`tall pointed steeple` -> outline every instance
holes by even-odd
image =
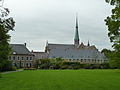
[[[88,41],[88,45],[86,46],[90,46],[89,39]]]
[[[78,25],[78,16],[76,14],[76,28],[74,41],[74,45],[77,45],[75,46],[79,45],[79,38]]]

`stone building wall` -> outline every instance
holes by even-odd
[[[10,55],[9,58],[10,62],[11,60],[14,67],[15,66],[18,68],[22,68],[31,67],[35,66],[34,65],[35,60],[34,62],[34,56],[32,55]]]

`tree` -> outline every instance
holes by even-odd
[[[2,4],[0,7],[0,71],[6,70],[7,68],[6,69],[6,65],[8,62],[8,57],[10,53],[11,50],[9,46],[10,36],[8,33],[10,30],[14,30],[13,27],[14,29],[15,23],[12,17],[9,17],[9,14],[10,12],[8,8],[4,8]],[[3,2],[3,0],[0,0],[0,2]]]
[[[109,33],[108,31],[108,37],[109,37],[111,42],[113,43],[112,47],[113,47],[115,51],[112,52],[110,56],[110,62],[109,62],[111,67],[114,68],[120,68],[120,64],[119,66],[120,62],[120,0],[107,0],[105,1],[111,5],[115,6],[113,10],[112,8],[112,15],[107,17],[105,20],[107,27],[108,25],[108,29]]]
[[[114,10],[113,8],[112,11],[112,15],[107,17],[105,20],[106,24],[108,27],[108,31],[109,31],[108,35],[110,39],[111,42],[113,42],[113,46],[116,51],[120,52],[120,0],[107,0],[105,1],[111,5],[115,6]]]
[[[36,62],[35,66],[38,70],[38,68],[41,69],[49,69],[51,63],[50,59],[40,59],[36,60]]]
[[[111,68],[119,68],[120,70],[120,52],[115,52],[114,50],[110,56],[109,55],[110,59],[109,64]]]
[[[103,49],[101,52],[102,54],[103,52],[105,56],[109,59],[109,57],[112,52],[112,51],[107,49]]]

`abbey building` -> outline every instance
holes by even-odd
[[[76,25],[75,32],[74,43],[72,44],[55,44],[47,42],[46,44],[45,51],[46,52],[35,52],[33,49],[31,53],[26,46],[26,42],[25,44],[11,44],[10,46],[12,50],[12,51],[9,57],[9,60],[11,60],[13,65],[19,68],[24,67],[24,68],[27,67],[33,67],[37,59],[44,59],[48,58],[52,59],[57,58],[61,58],[68,61],[72,62],[76,61],[81,63],[82,64],[99,64],[103,63],[108,62],[108,60],[104,54],[99,51],[98,50],[94,45],[90,45],[89,40],[87,45],[84,45],[83,42],[79,43],[80,41],[79,37],[78,24],[78,20],[76,17]]]
[[[45,49],[45,51],[48,55],[48,58],[58,58],[58,57],[62,58],[66,60],[73,61],[79,61],[80,63],[84,63],[84,64],[86,63],[91,64],[98,63],[102,63],[107,62],[107,59],[105,55],[99,51],[98,50],[94,45],[90,45],[88,40],[88,44],[86,45],[83,44],[83,42],[79,43],[80,42],[78,28],[78,20],[76,17],[76,27],[75,32],[74,43],[72,44],[55,44],[47,42]]]

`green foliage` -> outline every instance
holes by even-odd
[[[41,60],[35,60],[35,62],[34,66],[37,70],[40,63],[38,62]]]
[[[8,57],[10,53],[11,50],[9,46],[10,36],[8,33],[11,29],[12,31],[14,26],[15,26],[15,21],[14,23],[13,18],[9,17],[8,18],[9,12],[9,10],[8,9],[1,6],[0,9],[0,71],[3,71],[8,69],[10,67],[8,66],[7,66],[9,62],[8,61]]]
[[[111,42],[113,42],[113,43],[112,47],[116,50],[109,55],[110,62],[109,62],[111,67],[114,68],[120,68],[120,0],[107,0],[105,1],[111,5],[115,6],[114,10],[113,8],[112,11],[112,15],[107,17],[105,20],[106,24],[108,27],[108,32],[109,30],[108,35],[109,37]]]
[[[120,68],[120,52],[113,51],[105,49],[104,48],[101,52],[105,54],[107,57],[109,61],[109,65],[108,68],[110,66],[112,68]]]
[[[114,10],[113,8],[112,11],[112,15],[107,17],[105,20],[106,24],[108,27],[108,31],[109,31],[108,35],[110,39],[111,42],[113,42],[113,46],[116,51],[120,52],[120,0],[106,0],[106,2],[110,4],[115,6]]]
[[[0,78],[2,78],[1,72],[0,74]]]
[[[7,60],[4,60],[4,64],[3,62],[2,65],[1,71],[8,71],[12,70],[12,62]]]
[[[120,0],[105,0],[106,2],[112,4],[110,5],[115,5],[119,6],[120,2]]]
[[[120,70],[120,52],[112,52],[110,56],[110,60],[109,63],[111,68],[119,68]]]
[[[36,67],[38,69],[104,69],[109,68],[109,67],[108,63],[98,64],[80,64],[80,62],[73,62],[65,60],[64,60],[61,58],[57,58],[55,59],[44,59],[36,60],[35,68]]]
[[[13,71],[16,71],[18,69],[14,66],[13,65],[11,70]]]
[[[50,65],[51,64],[50,59],[38,59],[40,60],[36,60],[35,68],[44,69],[49,69]]]
[[[60,69],[80,69],[81,64],[79,63],[81,62],[73,62],[66,61],[62,62]]]
[[[112,52],[112,51],[107,49],[103,49],[101,52],[102,54],[103,52],[105,56],[109,59],[109,57]]]
[[[35,68],[24,68],[24,70],[38,70]]]

